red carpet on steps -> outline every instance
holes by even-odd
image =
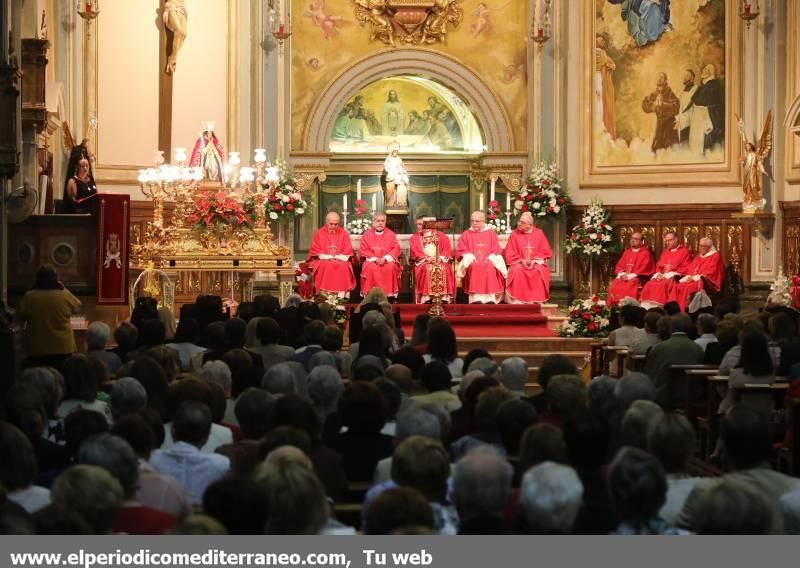
[[[474,304],[448,304],[444,306],[446,317],[453,327],[457,337],[553,337],[557,335],[547,327],[547,317],[541,313],[540,305]],[[414,320],[418,314],[427,312],[431,305],[415,304],[399,304],[394,307],[400,311],[401,324],[406,336],[410,338]]]

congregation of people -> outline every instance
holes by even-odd
[[[424,227],[425,217],[416,219],[417,232],[411,235],[409,261],[413,274],[415,302],[431,302],[434,291],[443,302],[454,302],[456,274],[462,281],[469,303],[496,304],[503,302],[514,304],[543,303],[549,299],[550,274],[547,262],[552,256],[550,245],[542,230],[534,226],[533,216],[527,212],[520,215],[517,227],[509,236],[506,246],[502,250],[496,231],[487,224],[484,211],[476,211],[471,214],[470,228],[462,233],[455,247],[455,252],[448,236],[438,230]],[[312,273],[315,291],[347,297],[357,285],[353,265],[356,259],[350,236],[340,224],[341,219],[338,213],[331,211],[326,216],[325,224],[314,233],[309,252],[308,262]],[[387,216],[377,211],[373,216],[372,227],[361,235],[358,257],[361,269],[359,283],[362,297],[375,287],[381,288],[394,302],[399,294],[402,270],[400,246],[396,234],[386,227]],[[443,274],[442,290],[433,290],[429,272],[435,264]],[[458,264],[453,266],[453,253]]]
[[[23,371],[4,390],[0,418],[0,531],[19,534],[444,534],[759,534],[800,532],[800,486],[797,479],[774,470],[775,446],[788,443],[773,417],[732,398],[720,407],[718,457],[723,467],[718,477],[698,477],[691,464],[696,454],[696,427],[678,408],[667,370],[670,364],[712,362],[735,383],[787,379],[787,399],[800,397],[800,349],[796,317],[784,310],[767,310],[747,322],[721,305],[693,321],[675,302],[649,311],[625,304],[609,342],[646,355],[644,371],[584,379],[571,358],[555,352],[545,357],[531,382],[527,360],[514,356],[498,360],[484,348],[459,353],[456,334],[447,319],[419,314],[409,338],[397,326],[385,292],[372,288],[352,318],[362,329],[349,348],[328,304],[314,304],[292,294],[282,306],[274,296],[258,296],[227,318],[217,297],[203,296],[182,310],[176,327],[172,313],[144,300],[116,330],[97,320],[89,325],[85,346],[75,344],[68,317],[80,303],[45,266],[13,316],[26,324]]]

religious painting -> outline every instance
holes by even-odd
[[[654,175],[659,185],[697,185],[695,172],[702,171],[717,174],[702,179],[717,184],[738,180],[738,147],[733,116],[739,112],[741,64],[739,41],[741,26],[733,0],[690,0],[678,2],[669,0],[594,0],[585,3],[583,27],[582,126],[582,184],[592,186],[647,185],[647,179],[633,174]]]
[[[389,145],[396,143],[400,145],[400,152],[421,152],[430,153],[453,152],[481,152],[483,147],[483,138],[472,112],[459,96],[434,81],[416,76],[399,76],[379,80],[362,89],[348,100],[338,112],[330,140],[330,151],[334,153],[374,153],[385,154]]]

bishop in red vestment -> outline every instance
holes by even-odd
[[[675,276],[685,276],[689,261],[689,250],[678,242],[677,236],[673,231],[665,234],[664,241],[665,247],[656,265],[656,271],[652,278],[643,288],[641,294],[641,305],[646,309],[663,306],[671,297]]]
[[[505,280],[507,269],[501,251],[497,235],[495,231],[485,225],[485,214],[479,210],[471,214],[471,228],[464,232],[461,236],[457,246],[456,255],[461,261],[459,274],[463,279],[463,287],[469,298],[469,303],[497,303],[501,301],[504,295]]]
[[[655,271],[655,263],[649,248],[643,245],[643,235],[639,232],[634,232],[630,238],[630,248],[625,250],[615,267],[616,277],[610,284],[607,299],[607,306],[616,306],[623,298],[628,297],[638,300],[639,296],[639,286],[642,277],[647,278],[651,277]]]
[[[397,297],[402,269],[399,263],[401,249],[395,233],[386,227],[386,214],[376,212],[373,216],[373,227],[362,234],[359,250],[361,265],[360,287],[362,297],[375,286],[382,289],[387,297]]]
[[[714,246],[710,238],[702,238],[698,245],[698,253],[688,266],[685,275],[673,288],[671,300],[677,301],[682,311],[686,310],[691,295],[702,290],[713,292],[717,292],[721,289],[724,276],[724,266],[721,256]]]
[[[416,223],[418,232],[412,235],[410,239],[410,253],[409,258],[413,267],[415,294],[415,303],[424,303],[430,299],[430,283],[428,273],[430,266],[434,263],[437,250],[440,264],[443,268],[446,284],[446,294],[442,296],[442,301],[450,302],[455,295],[455,280],[452,263],[452,248],[449,238],[443,232],[433,229],[423,229],[424,218],[417,218]]]
[[[313,237],[309,251],[308,261],[312,271],[315,292],[325,291],[335,293],[344,298],[355,286],[355,279],[350,261],[353,254],[353,250],[349,234],[339,226],[340,220],[339,214],[335,212],[329,212],[326,216],[326,222],[324,226],[316,231]]]
[[[511,234],[503,254],[508,270],[506,297],[508,303],[519,304],[545,302],[549,297],[550,272],[546,260],[552,258],[552,252],[548,241],[542,230],[534,226],[532,214],[526,212],[521,215],[516,228]]]

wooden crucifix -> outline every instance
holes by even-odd
[[[171,156],[172,115],[173,95],[173,76],[176,70],[178,53],[187,35],[187,13],[184,0],[165,0],[161,6],[159,21],[160,25],[159,58],[159,133],[158,146],[164,153],[168,161]]]

